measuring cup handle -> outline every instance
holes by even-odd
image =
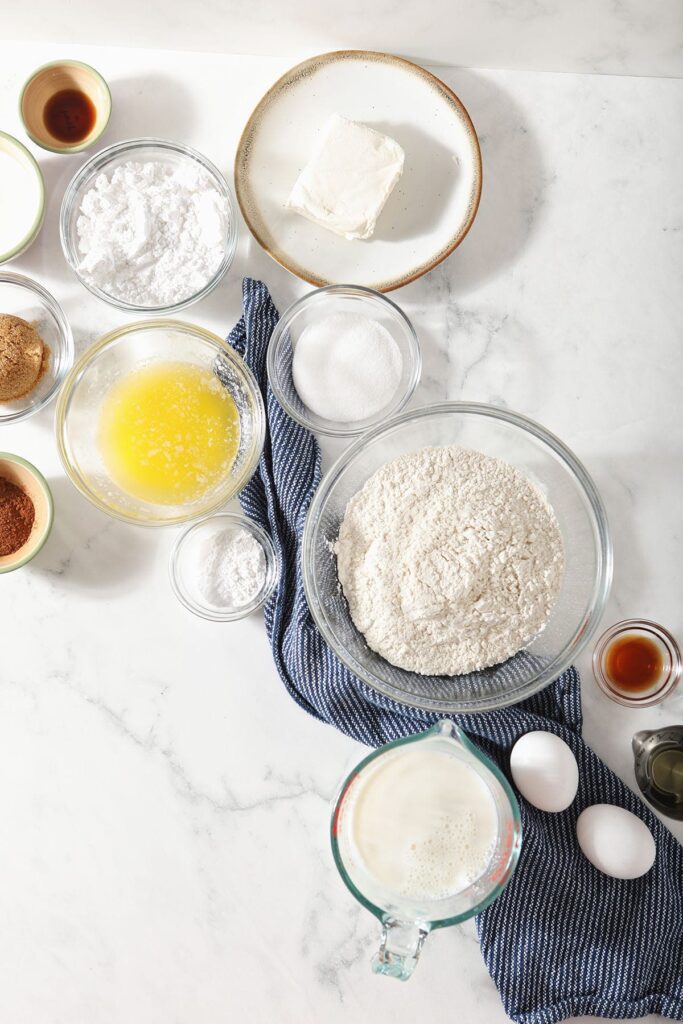
[[[405,922],[387,917],[382,924],[382,932],[380,949],[373,959],[372,968],[374,972],[406,981],[411,975],[417,963],[423,945],[429,930],[413,922]]]

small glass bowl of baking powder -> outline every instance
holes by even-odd
[[[172,550],[169,565],[171,585],[180,602],[197,616],[213,621],[232,621],[245,617],[262,606],[273,593],[279,578],[278,559],[271,539],[263,529],[244,515],[226,512],[217,514],[193,524],[179,535]]]
[[[188,146],[156,138],[139,138],[111,145],[93,156],[78,171],[65,191],[60,214],[60,236],[65,259],[85,288],[109,304],[129,312],[159,316],[175,313],[206,297],[222,280],[232,263],[237,245],[237,213],[232,194],[224,176],[205,156]],[[176,212],[167,208],[176,188],[184,206]],[[185,287],[178,291],[180,276],[187,271],[193,274],[181,282]],[[118,170],[123,180],[114,186],[113,178]],[[147,189],[155,191],[155,198],[144,198]],[[207,266],[196,268],[202,253]],[[89,213],[84,217],[84,199]],[[116,231],[115,242],[108,236]]]

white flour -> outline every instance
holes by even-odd
[[[564,569],[563,541],[555,515],[538,488],[507,463],[468,449],[441,447],[417,450],[381,467],[349,502],[335,546],[339,577],[354,622],[371,648],[398,667],[426,674],[461,674],[506,661],[544,628],[560,590]]]
[[[173,166],[166,163],[128,161],[118,166],[110,176],[101,173],[83,197],[77,222],[79,250],[83,256],[80,269],[88,283],[125,302],[145,306],[171,305],[190,297],[206,285],[218,270],[225,254],[228,209],[224,198],[215,188],[210,177],[202,167],[190,163]]]

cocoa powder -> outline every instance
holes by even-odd
[[[35,508],[32,500],[18,485],[5,478],[0,476],[0,556],[5,556],[13,554],[25,544],[31,534],[35,517]]]

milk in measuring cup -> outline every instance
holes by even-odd
[[[381,888],[409,900],[427,901],[444,899],[464,890],[484,874],[495,850],[498,831],[498,817],[496,804],[489,788],[474,768],[458,756],[424,743],[394,748],[370,763],[353,782],[344,816],[344,834],[353,861]]]

